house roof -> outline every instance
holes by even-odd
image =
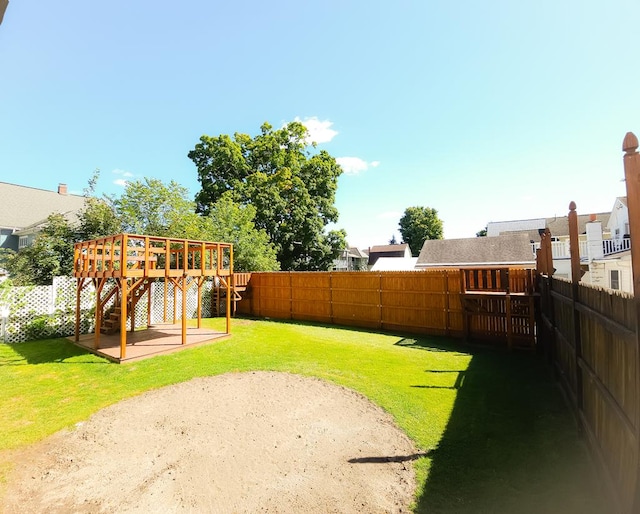
[[[381,254],[388,254],[398,252],[404,253],[404,252],[408,246],[407,242],[402,244],[388,245],[378,245],[370,247],[370,254],[374,253]]]
[[[459,266],[486,265],[534,265],[535,259],[529,237],[526,233],[509,233],[500,236],[457,239],[431,240],[425,241],[417,261],[416,267]]]
[[[565,236],[569,235],[569,231],[568,216],[547,218],[546,225],[549,229],[552,236]],[[610,212],[603,212],[605,213],[587,214],[578,215],[578,234],[582,234],[586,232],[586,224],[590,221],[592,216],[595,216],[595,220],[602,222],[603,227],[607,224],[610,216]],[[537,242],[541,236],[538,236]]]
[[[358,258],[366,258],[369,256],[363,252],[363,251],[356,247],[349,247],[348,250],[349,257]]]
[[[69,194],[62,194],[58,192],[18,185],[4,182],[0,182],[0,228],[23,229],[43,222],[51,213],[59,213],[69,217],[78,212],[85,204],[85,196]]]
[[[568,216],[533,219],[534,220],[515,220],[511,222],[490,222],[488,225],[488,235],[492,237],[503,234],[516,233],[527,234],[530,241],[540,242],[540,229],[549,228],[551,235],[557,237],[569,235],[569,231]],[[582,214],[577,216],[578,220],[578,233],[582,234],[586,232],[586,224],[590,221],[592,216],[595,216],[597,221],[601,221],[603,226],[606,226],[609,220],[610,212],[602,212],[604,213],[588,214]]]
[[[400,258],[405,257],[407,251],[409,247],[407,243],[401,243],[403,244],[387,245],[379,245],[371,247],[369,251],[369,259],[368,264],[371,265],[375,264],[376,260],[381,257],[389,257]]]

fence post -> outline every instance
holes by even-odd
[[[622,148],[625,153],[623,159],[627,197],[627,203],[629,218],[629,226],[631,241],[632,272],[636,327],[636,399],[640,398],[640,373],[638,369],[638,362],[640,358],[640,304],[640,155],[637,151],[639,144],[636,136],[632,132],[628,132],[624,138]],[[636,479],[633,512],[640,510],[640,450],[638,446],[640,442],[640,423],[635,419],[636,456]]]
[[[574,339],[575,365],[576,373],[576,400],[578,412],[582,412],[583,408],[583,386],[581,362],[582,358],[581,330],[580,321],[580,314],[577,307],[579,290],[580,270],[580,261],[578,235],[578,225],[576,209],[576,204],[572,201],[569,206],[570,211],[568,216],[571,268],[572,294],[572,312]]]
[[[568,223],[569,225],[569,247],[571,263],[571,271],[572,283],[577,284],[581,277],[580,258],[579,249],[578,226],[576,207],[575,202],[571,201],[569,205]]]

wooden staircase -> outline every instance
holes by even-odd
[[[231,295],[230,299],[231,309],[231,315],[235,315],[238,302],[242,300],[244,294],[247,290],[251,274],[252,273],[235,273],[230,276],[231,284]],[[226,314],[226,284],[218,283],[219,284],[212,289],[212,315],[217,316]]]
[[[117,295],[115,304],[104,313],[101,324],[100,331],[102,334],[111,335],[119,332],[121,324],[121,299],[120,295]],[[130,291],[127,300],[127,318],[131,317],[130,316],[132,305],[132,299],[135,299],[134,305],[146,292],[150,290],[152,282],[151,280],[143,280],[137,284],[135,288]]]

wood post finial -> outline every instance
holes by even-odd
[[[571,201],[569,205],[569,210],[571,211],[575,211],[576,209],[576,203],[573,201]]]
[[[638,138],[632,132],[628,132],[625,136],[623,143],[622,148],[625,153],[630,154],[636,153],[636,151],[639,146]]]

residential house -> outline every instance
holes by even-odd
[[[356,247],[346,247],[334,261],[333,268],[334,271],[358,271],[367,270],[368,256],[365,251],[361,250]]]
[[[581,282],[611,289],[632,292],[632,284],[630,254],[629,221],[626,197],[616,198],[612,211],[577,216],[578,224],[578,241],[582,272]],[[555,277],[571,279],[571,271],[568,216],[493,222],[487,224],[487,236],[510,233],[526,233],[530,238],[533,252],[540,247],[540,235],[547,227],[551,233],[553,265],[555,269]]]
[[[535,266],[535,258],[532,252],[529,236],[525,233],[508,233],[497,236],[455,239],[425,240],[414,269],[426,269],[454,267],[505,266],[530,268]]]
[[[606,228],[610,236],[607,240],[602,237],[602,229],[596,223],[592,228],[593,233],[590,237],[589,249],[586,253],[588,260],[588,267],[584,275],[580,280],[584,283],[610,289],[633,293],[633,283],[631,257],[631,243],[629,231],[629,216],[626,197],[617,197],[614,203]],[[581,247],[581,258],[584,255]]]
[[[368,265],[370,270],[375,265],[377,260],[382,257],[402,259],[411,259],[412,255],[408,244],[404,243],[402,244],[378,245],[369,248],[369,254]]]
[[[386,257],[379,257],[370,269],[372,271],[414,271],[418,258],[416,257]]]
[[[75,221],[85,204],[85,196],[69,194],[65,184],[59,184],[57,191],[51,191],[8,183],[0,182],[0,247],[15,250],[31,245],[49,215],[56,213],[62,214],[70,221]]]

